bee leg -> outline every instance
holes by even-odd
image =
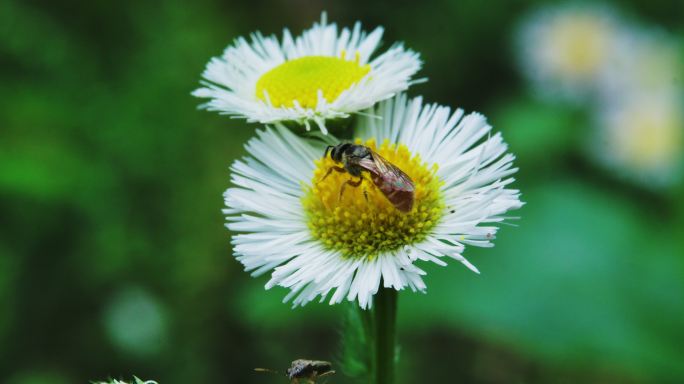
[[[335,374],[336,371],[332,370],[330,371],[328,371],[323,373],[319,375],[317,375],[317,378],[320,378]]]
[[[363,178],[361,178],[356,182],[352,181],[352,179],[347,180],[342,186],[340,190],[340,195],[339,193],[338,201],[341,201],[342,197],[347,185],[349,185],[356,188],[356,187],[360,186],[363,180]]]
[[[328,170],[324,176],[324,177],[320,179],[317,183],[319,183],[326,179],[331,173],[333,170],[338,172],[343,173],[347,171],[344,168],[336,166],[334,166],[329,168],[328,169]]]

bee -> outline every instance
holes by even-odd
[[[342,173],[346,172],[355,177],[359,177],[357,181],[350,179],[345,182],[340,189],[339,197],[340,201],[347,186],[356,187],[360,186],[364,179],[363,172],[368,172],[373,183],[393,205],[398,210],[405,213],[410,212],[413,206],[415,186],[410,177],[400,169],[366,146],[347,143],[343,143],[336,146],[328,146],[323,157],[327,157],[329,152],[332,160],[343,165],[330,167],[324,176],[319,182],[324,180],[334,171]],[[367,198],[366,191],[363,195]]]
[[[335,373],[330,362],[304,359],[297,359],[292,362],[290,367],[286,371],[285,373],[291,384],[299,384],[301,379],[308,384],[314,384],[317,379],[334,374]],[[277,371],[261,368],[256,368],[255,371],[264,372],[268,372],[279,373]]]

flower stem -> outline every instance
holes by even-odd
[[[374,373],[375,384],[394,384],[395,355],[395,349],[396,337],[395,332],[396,324],[397,302],[398,293],[395,289],[381,287],[375,296],[373,326],[375,341],[374,352],[375,356],[374,361]]]

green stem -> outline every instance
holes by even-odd
[[[357,305],[362,326],[363,326],[364,339],[363,343],[366,350],[363,352],[364,362],[367,368],[366,372],[367,376],[366,378],[369,383],[373,381],[375,369],[375,338],[374,334],[375,332],[373,324],[373,312],[370,310],[365,310]]]
[[[394,384],[395,354],[395,349],[396,337],[395,332],[396,324],[397,302],[398,293],[395,289],[381,287],[376,295],[373,309],[374,313],[373,329],[375,338],[374,359],[374,373],[375,384]]]

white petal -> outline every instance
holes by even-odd
[[[412,82],[411,78],[423,65],[417,53],[396,45],[371,60],[380,45],[383,30],[380,26],[368,34],[361,30],[360,23],[356,23],[352,31],[344,27],[339,33],[336,24],[327,24],[325,13],[320,21],[296,38],[285,28],[281,42],[274,36],[265,37],[258,33],[253,34],[249,42],[243,38],[239,38],[225,50],[222,56],[211,59],[202,75],[204,79],[203,86],[192,93],[196,96],[210,100],[201,107],[210,110],[260,123],[271,124],[284,121],[296,121],[309,128],[311,120],[326,134],[325,120],[344,118],[407,89]],[[262,75],[286,61],[309,56],[323,56],[340,57],[344,53],[344,59],[355,60],[358,53],[359,63],[370,65],[371,70],[364,78],[343,92],[334,100],[319,99],[315,108],[304,108],[295,101],[294,107],[276,107],[271,104],[267,94],[265,101],[256,96],[256,83]]]

